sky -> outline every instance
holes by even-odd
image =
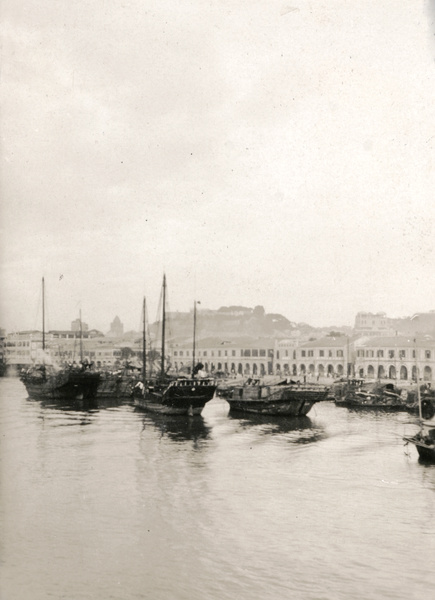
[[[1,227],[0,326],[9,331],[41,328],[41,278],[45,279],[48,328],[65,330],[80,313],[87,324],[106,333],[117,314],[126,328],[140,330],[142,299],[146,296],[150,320],[156,319],[163,272],[167,275],[169,310],[190,311],[196,298],[205,309],[231,305],[257,306],[315,326],[353,325],[357,311],[385,312],[394,318],[435,309],[435,167],[435,0],[288,0],[74,0],[25,0],[2,0],[0,223]]]

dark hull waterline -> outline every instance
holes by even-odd
[[[39,380],[33,377],[24,377],[21,379],[26,388],[29,397],[33,399],[44,400],[89,400],[95,398],[100,380],[100,375],[93,373],[81,373],[61,372],[55,375],[50,375],[43,379]]]
[[[231,397],[226,398],[232,411],[239,411],[258,414],[277,415],[296,417],[306,416],[315,403],[326,400],[328,392],[327,389],[305,389],[292,386],[285,387],[281,386],[242,386],[234,388]]]
[[[159,414],[174,415],[199,415],[202,411],[206,403],[210,401],[214,396],[216,389],[216,385],[195,382],[184,381],[180,383],[173,383],[161,389],[148,389],[143,396],[135,397],[134,403],[137,407],[147,411]]]

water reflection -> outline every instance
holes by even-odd
[[[323,439],[326,435],[324,429],[316,424],[308,417],[288,417],[265,415],[257,415],[253,414],[240,416],[230,412],[228,416],[229,419],[238,423],[240,429],[244,430],[253,429],[257,435],[279,435],[283,436],[293,443],[302,444],[311,443]]]
[[[148,413],[143,416],[143,430],[151,428],[159,433],[161,437],[166,437],[175,442],[179,442],[204,440],[208,438],[211,430],[205,423],[204,419],[200,416],[189,417],[181,415],[177,416],[159,415]]]
[[[111,398],[77,399],[45,399],[41,400],[28,397],[27,402],[39,403],[41,407],[51,409],[64,411],[89,412],[121,407],[130,403],[122,399]]]

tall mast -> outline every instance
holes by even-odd
[[[417,393],[419,416],[420,420],[422,420],[422,415],[421,398],[419,380],[418,356],[417,351],[417,341],[415,337],[414,342],[415,350],[415,361],[416,373]]]
[[[165,332],[166,310],[166,276],[164,273],[163,279],[163,283],[162,306],[162,339],[161,362],[161,375],[163,378],[165,371]]]
[[[144,385],[145,387],[146,373],[146,300],[144,296],[143,303],[143,335],[142,344],[143,360],[142,377]]]
[[[42,279],[42,348],[44,352],[45,350],[45,285],[44,276]]]
[[[192,377],[194,373],[195,364],[195,360],[196,340],[196,300],[194,301],[193,322],[193,348],[192,369]]]
[[[83,361],[83,344],[82,327],[82,323],[81,310],[80,308],[79,315],[80,333],[80,361]]]

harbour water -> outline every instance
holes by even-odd
[[[224,399],[210,401],[199,418],[157,417],[139,411],[130,405],[107,406],[92,410],[47,405],[27,399],[24,387],[17,379],[1,379],[0,383],[1,409],[1,600],[139,600],[269,600],[295,598],[299,600],[412,599],[431,597],[435,586],[435,466],[420,465],[415,448],[403,446],[402,436],[417,429],[408,413],[356,413],[328,402],[316,405],[304,420],[232,416]]]

